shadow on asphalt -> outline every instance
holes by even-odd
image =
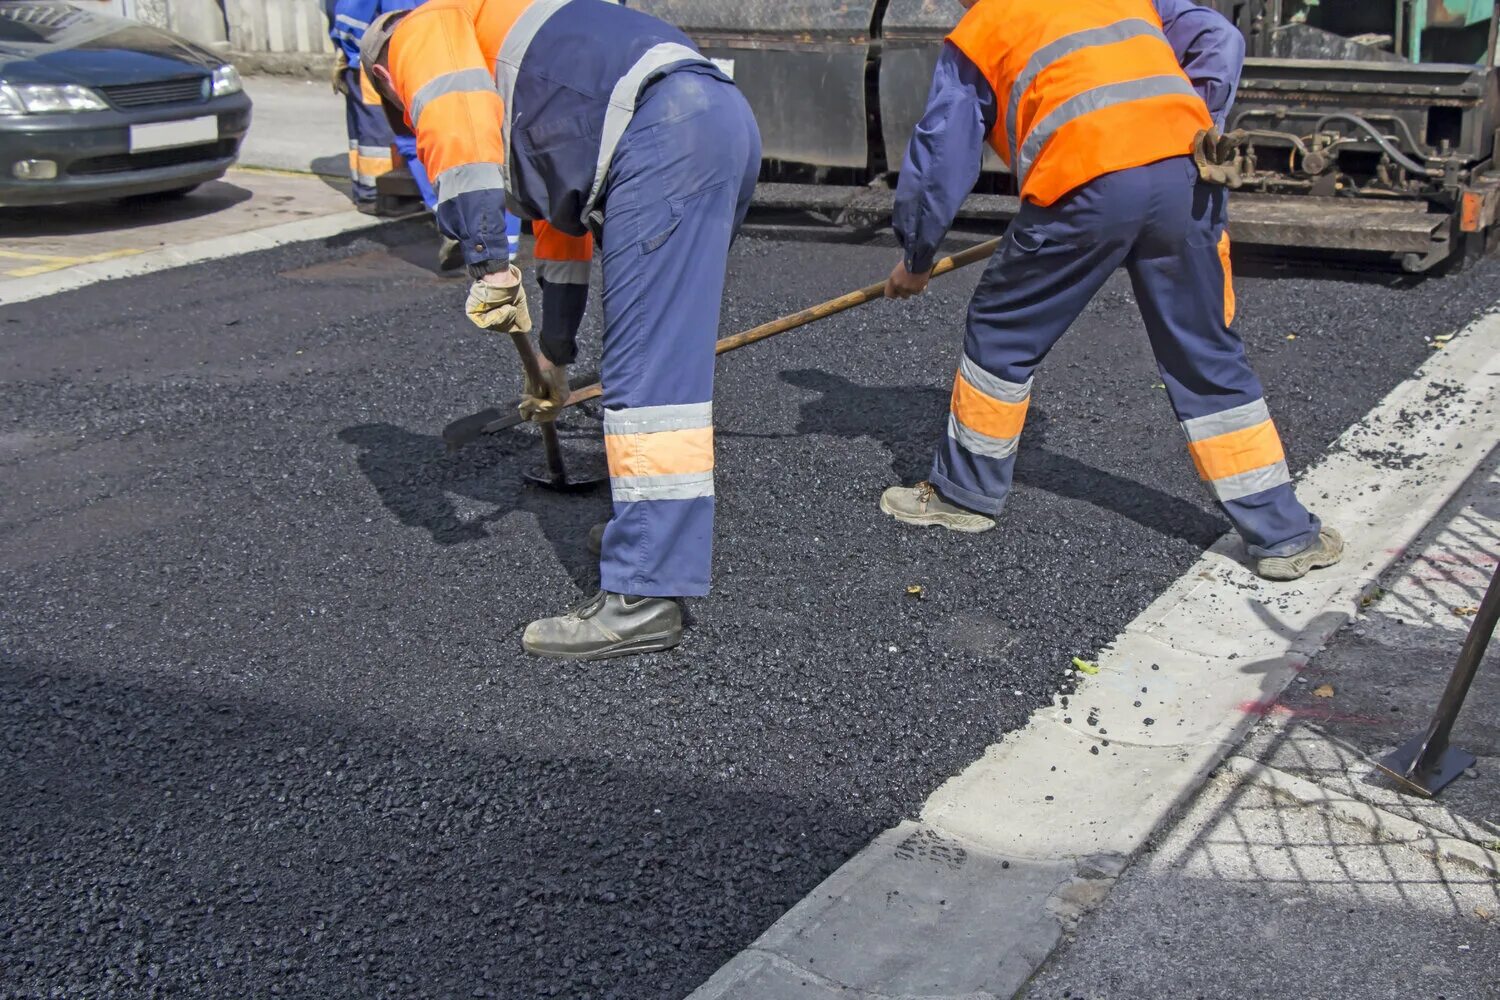
[[[609,495],[605,488],[586,495],[562,495],[524,482],[521,472],[543,460],[539,445],[522,434],[489,439],[457,453],[448,452],[440,436],[418,433],[384,422],[347,427],[338,433],[339,440],[358,448],[357,465],[376,491],[382,504],[405,526],[427,531],[434,543],[444,546],[470,544],[490,537],[489,525],[518,510],[532,514],[558,561],[581,591],[592,592],[597,586],[597,560],[589,551],[581,526],[609,518]],[[576,467],[587,467],[598,458],[590,452],[590,441],[600,436],[586,416],[578,415],[570,425],[561,426],[565,454]],[[460,510],[459,499],[494,508],[484,514]],[[586,510],[598,510],[592,520],[580,516]]]
[[[803,403],[795,435],[822,434],[853,440],[869,437],[879,442],[892,454],[892,472],[904,484],[927,478],[935,444],[949,403],[949,391],[922,385],[896,386],[862,386],[839,375],[813,368],[782,371],[783,382],[823,394],[818,399]],[[1141,483],[1108,472],[1046,448],[1050,422],[1047,412],[1034,403],[1028,414],[1016,466],[1015,484],[1087,503],[1126,518],[1160,534],[1183,540],[1198,548],[1206,548],[1230,528],[1228,521],[1186,501]]]
[[[250,997],[270,993],[306,997],[430,996],[511,998],[536,995],[568,965],[595,996],[620,996],[619,983],[664,975],[701,981],[727,956],[713,928],[730,913],[741,924],[763,926],[841,861],[850,840],[868,836],[869,819],[835,804],[617,763],[537,752],[530,732],[434,738],[405,731],[400,724],[361,725],[342,711],[125,682],[61,661],[17,651],[0,672],[0,828],[6,844],[0,891],[16,904],[0,947],[0,991],[7,995]],[[718,842],[751,843],[775,858],[774,890],[742,898],[749,871],[724,872],[683,847]],[[568,942],[560,948],[538,948],[541,939]],[[502,685],[483,696],[507,697]]]

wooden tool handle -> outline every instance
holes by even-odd
[[[715,354],[720,355],[851,309],[883,297],[885,285],[883,281],[717,341]],[[494,420],[482,422],[482,413],[451,423],[443,434],[452,449],[482,434],[495,433],[523,422],[517,413],[496,410]],[[990,257],[1002,241],[1000,237],[976,245],[940,261],[933,268],[932,277],[937,277]],[[602,396],[602,386],[598,381],[573,390],[564,404],[565,408]],[[529,340],[523,335],[518,335],[517,345],[522,354],[522,365],[537,364]]]
[[[567,477],[555,424],[550,421],[538,422],[543,442],[548,470],[555,481],[565,482]],[[523,369],[530,384],[539,390],[543,384],[540,365],[528,334],[519,332],[512,332],[512,338],[519,355]],[[573,405],[571,397],[563,406]]]
[[[716,346],[716,354],[723,354],[859,306],[883,297],[886,283],[882,281],[814,306],[719,340]],[[977,245],[940,261],[933,268],[932,277],[937,277],[990,256],[1001,242],[998,238]]]

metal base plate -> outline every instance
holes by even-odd
[[[522,474],[527,481],[541,487],[561,492],[584,492],[592,490],[607,482],[608,476],[586,470],[581,472],[571,472],[561,477],[556,476],[543,464],[528,469]]]
[[[1419,734],[1377,763],[1378,767],[1398,783],[1404,790],[1428,798],[1433,798],[1467,769],[1475,766],[1476,756],[1449,745],[1430,769],[1414,773],[1410,772],[1427,739],[1426,732]]]

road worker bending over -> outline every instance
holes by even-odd
[[[436,185],[439,227],[460,242],[474,282],[466,311],[476,325],[501,334],[531,331],[520,273],[507,262],[504,208],[535,222],[539,280],[543,288],[542,383],[524,385],[522,411],[537,421],[554,420],[568,394],[567,370],[588,291],[593,236],[602,251],[604,324],[602,369],[604,425],[614,507],[601,542],[601,593],[569,613],[528,625],[522,643],[534,655],[591,659],[664,649],[681,641],[682,617],[676,598],[708,593],[714,505],[712,395],[716,339],[729,245],[749,206],[760,164],[760,138],[750,108],[736,87],[676,27],[606,0],[431,0],[410,13],[386,15],[367,32],[361,56],[385,99],[402,109]]]
[[[926,289],[937,248],[979,175],[986,136],[1018,182],[1023,205],[973,296],[947,429],[927,482],[886,490],[880,508],[904,522],[978,533],[992,528],[1008,494],[1036,367],[1110,276],[1122,265],[1128,271],[1164,382],[1197,469],[1243,537],[1262,577],[1287,581],[1339,561],[1344,543],[1295,497],[1281,443],[1239,337],[1234,331],[1225,188],[1209,180],[1222,177],[1220,128],[1234,99],[1245,49],[1241,35],[1219,13],[1183,0],[962,0],[967,12],[945,43],[925,114],[911,141],[899,180],[893,224],[905,254],[888,279],[887,295],[903,299]]]

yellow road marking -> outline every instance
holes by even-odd
[[[67,257],[59,255],[28,253],[0,250],[0,257],[15,259],[26,259],[43,260],[47,263],[5,270],[4,274],[14,277],[30,277],[82,264],[114,259],[140,254],[145,251],[137,248],[126,248],[80,257]]]
[[[83,259],[55,254],[48,254],[16,251],[0,249],[0,257],[15,259],[34,260],[49,260],[77,262]]]

